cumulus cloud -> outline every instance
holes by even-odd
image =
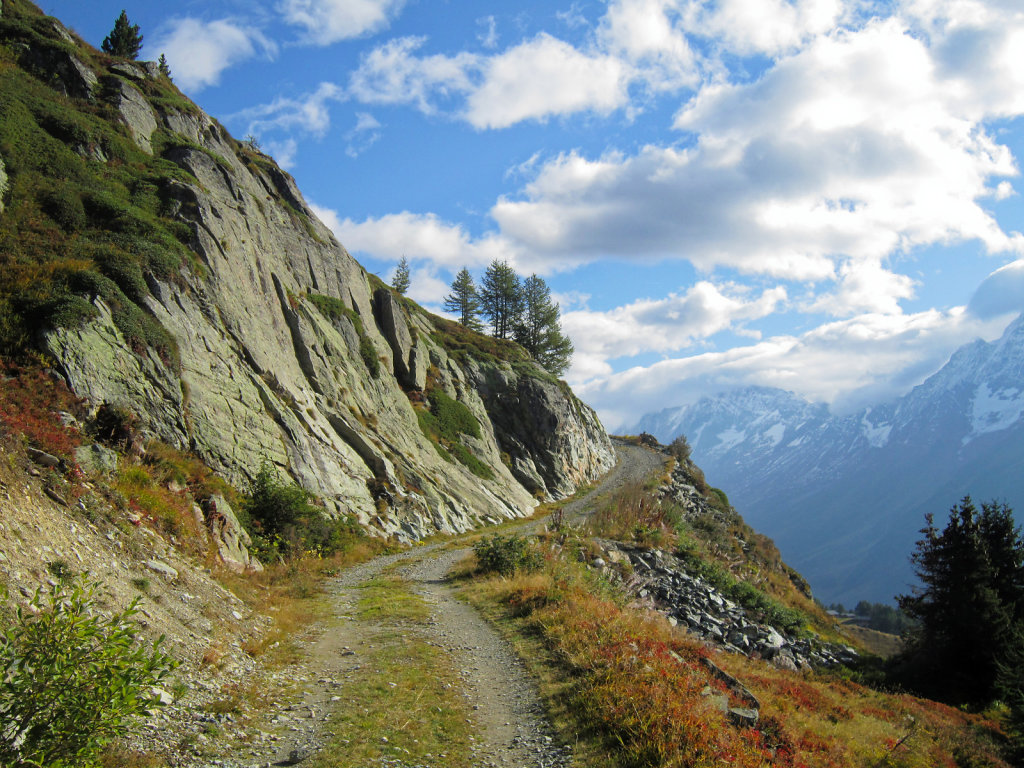
[[[331,120],[329,106],[330,102],[337,102],[345,99],[344,89],[332,83],[322,81],[315,91],[296,97],[281,97],[270,103],[246,109],[234,115],[233,119],[243,120],[247,122],[249,134],[260,135],[268,131],[303,132],[319,137],[324,136],[330,127]]]
[[[563,329],[573,340],[576,347],[572,374],[579,379],[611,373],[610,360],[650,352],[667,353],[682,350],[723,330],[740,328],[745,321],[764,317],[776,311],[787,299],[786,289],[779,287],[766,290],[757,296],[751,296],[749,290],[737,285],[716,285],[708,281],[700,281],[684,292],[669,294],[665,299],[644,299],[604,312],[584,309],[566,312],[562,318]]]
[[[524,120],[534,119],[539,120],[586,110],[606,114],[626,104],[628,100],[628,73],[622,62],[611,56],[584,53],[565,42],[544,33],[487,60],[483,68],[482,82],[469,96],[466,108],[466,119],[477,128],[504,128]]]
[[[974,293],[967,307],[976,316],[983,319],[991,319],[1011,313],[1018,314],[1024,311],[1024,259],[1020,259],[1002,267],[991,274],[981,283]]]
[[[205,21],[191,17],[173,18],[157,33],[156,40],[146,46],[166,55],[176,83],[185,91],[197,92],[208,86],[217,84],[224,70],[261,53],[269,57],[276,55],[276,45],[255,28],[229,18],[212,21]]]
[[[592,159],[570,151],[547,161],[518,195],[500,198],[490,212],[504,234],[532,248],[559,258],[686,258],[703,270],[723,266],[798,280],[840,279],[845,285],[839,310],[880,309],[859,286],[869,283],[884,289],[884,306],[910,296],[911,282],[878,266],[891,254],[933,244],[979,239],[991,252],[1022,250],[1020,234],[1006,233],[978,201],[990,194],[990,179],[1018,173],[1012,154],[979,125],[958,112],[956,99],[948,97],[945,80],[937,79],[924,44],[891,19],[871,22],[861,30],[818,39],[798,53],[782,60],[755,83],[706,85],[677,115],[675,127],[693,138],[691,146],[647,146],[632,156],[615,153]]]
[[[826,324],[800,336],[778,336],[747,346],[665,360],[585,382],[571,369],[568,378],[581,398],[597,408],[605,424],[613,429],[634,424],[641,414],[666,407],[691,403],[703,395],[752,384],[783,388],[815,401],[831,403],[839,411],[889,399],[901,394],[944,364],[953,349],[978,337],[993,338],[1000,334],[1006,322],[984,323],[960,308],[945,312],[932,310],[909,315],[870,314]]]
[[[309,41],[318,45],[327,45],[379,31],[387,27],[391,19],[398,15],[404,4],[404,0],[284,0],[277,6],[286,23],[303,28]]]
[[[381,259],[398,261],[403,255],[412,260],[426,260],[434,265],[457,271],[465,266],[471,268],[481,267],[496,259],[506,260],[514,264],[517,256],[503,239],[490,235],[474,240],[463,227],[445,222],[435,215],[404,212],[356,222],[348,218],[341,219],[332,211],[318,209],[317,214],[351,252],[365,252]]]
[[[328,207],[320,205],[312,201],[308,201],[309,207],[320,221],[340,240],[339,234],[342,222],[338,213],[334,210]]]
[[[900,0],[885,4],[829,0],[610,0],[597,24],[573,22],[573,43],[542,33],[487,54],[423,54],[424,38],[398,38],[367,53],[347,92],[365,103],[408,104],[426,113],[445,112],[485,131],[582,114],[637,116],[649,100],[674,101],[673,133],[634,150],[544,150],[506,175],[518,188],[498,198],[489,211],[494,228],[483,236],[429,214],[403,213],[335,224],[343,243],[385,259],[422,258],[425,287],[431,270],[482,266],[494,258],[510,259],[521,271],[553,272],[596,260],[689,260],[702,274],[690,289],[599,313],[576,307],[562,316],[578,347],[571,378],[605,416],[671,405],[726,385],[761,383],[789,388],[811,398],[836,402],[899,392],[941,365],[952,349],[977,335],[995,336],[1002,318],[1024,301],[1024,259],[992,273],[965,309],[904,314],[904,304],[928,288],[900,269],[928,256],[927,248],[973,241],[992,254],[1024,254],[1024,236],[1005,229],[986,206],[1013,196],[1018,164],[992,121],[1024,115],[1024,14],[1018,0]],[[777,335],[725,352],[703,352],[617,373],[612,362],[645,353],[677,355],[723,331],[758,337],[757,321],[783,311],[826,314],[832,321],[801,335]],[[755,274],[802,287],[748,290],[720,280],[721,269],[740,279]]]
[[[363,56],[359,68],[350,76],[349,93],[360,102],[378,104],[411,104],[428,115],[436,111],[435,100],[460,94],[472,89],[471,75],[479,65],[479,58],[473,54],[461,53],[451,57],[444,55],[416,56],[415,52],[427,41],[425,37],[402,37],[387,42]]]
[[[634,66],[634,77],[642,79],[655,90],[666,90],[695,85],[699,82],[698,62],[679,23],[678,10],[672,0],[616,0],[610,4],[598,30],[598,38],[600,47]]]
[[[839,316],[850,316],[861,312],[895,314],[901,314],[900,300],[914,298],[915,281],[909,277],[884,268],[880,261],[871,259],[864,261],[848,261],[839,268],[837,288],[818,297],[806,307],[808,311],[817,312]]]
[[[830,31],[844,12],[842,0],[719,0],[715,3],[693,0],[685,4],[684,16],[686,29],[693,34],[713,38],[718,45],[732,52],[746,55],[753,54],[774,55],[796,47],[806,40]]]

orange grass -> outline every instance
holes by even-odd
[[[59,411],[75,412],[80,409],[80,400],[62,384],[39,368],[23,368],[6,363],[0,370],[0,423],[9,434],[21,437],[31,446],[74,463],[74,449],[82,443],[79,431],[73,427],[65,426],[58,415]]]
[[[601,740],[616,766],[789,766],[805,768],[975,766],[1010,767],[1000,754],[1006,742],[995,723],[927,700],[876,691],[832,675],[781,671],[762,661],[712,650],[652,613],[624,606],[609,588],[576,563],[549,553],[544,571],[505,579],[491,579],[476,588],[487,600],[501,604],[518,632],[540,637],[557,662],[553,674],[566,682],[561,696],[573,716],[577,733]],[[711,677],[701,659],[708,657],[739,680],[761,701],[760,720],[755,729],[733,727],[705,694],[708,686],[720,693],[723,686]]]

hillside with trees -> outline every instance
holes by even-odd
[[[478,289],[468,269],[464,268],[458,273],[444,302],[444,309],[458,315],[458,321],[465,327],[475,330],[482,328],[481,316],[487,320],[494,338],[502,340],[513,340],[523,347],[532,359],[553,375],[559,376],[568,368],[573,352],[572,342],[561,330],[559,305],[553,301],[547,282],[534,273],[523,280],[507,262],[495,260],[487,267]]]

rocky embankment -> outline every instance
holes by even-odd
[[[820,642],[787,634],[783,629],[755,621],[744,608],[723,595],[720,591],[700,577],[687,572],[685,561],[661,550],[635,547],[621,543],[602,541],[604,557],[595,559],[593,565],[615,573],[608,563],[629,563],[633,574],[625,581],[636,598],[651,600],[673,625],[680,624],[705,640],[730,651],[768,660],[777,667],[793,670],[853,664],[858,658],[857,651],[847,646]]]
[[[621,580],[636,598],[650,601],[674,625],[679,624],[708,642],[730,651],[768,660],[777,667],[794,670],[853,664],[858,658],[857,652],[848,646],[826,643],[787,633],[783,628],[759,621],[746,609],[732,600],[687,565],[687,561],[666,551],[599,539],[603,554],[590,563],[612,578]],[[696,485],[695,474],[699,472],[689,461],[675,464],[670,476],[657,490],[660,496],[677,504],[686,522],[704,526],[718,526],[724,538],[733,538],[740,552],[749,553],[752,545],[734,532],[743,528],[742,519],[733,509],[712,506]],[[779,560],[774,566],[782,570],[798,590],[810,594],[805,581]]]

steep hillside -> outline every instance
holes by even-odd
[[[412,538],[521,515],[541,499],[563,497],[613,463],[611,444],[594,413],[512,344],[496,342],[430,315],[365,273],[309,209],[291,178],[258,149],[237,141],[181,94],[153,65],[112,58],[92,49],[24,0],[5,0],[0,21],[0,243],[0,341],[7,356],[39,350],[92,411],[115,415],[141,445],[150,437],[196,454],[216,470],[243,486],[267,462],[287,471],[332,512],[350,514],[383,533]]]
[[[773,537],[791,562],[806,575],[820,598],[853,604],[859,600],[888,601],[898,592],[906,592],[913,577],[907,560],[927,512],[940,517],[966,493],[979,500],[1000,499],[1019,509],[1024,502],[1024,399],[1024,319],[1017,318],[996,342],[977,341],[960,348],[943,368],[899,400],[844,417],[832,416],[824,405],[807,403],[791,393],[765,388],[751,388],[704,399],[691,406],[648,415],[637,426],[667,440],[682,432],[688,436],[696,459],[714,482],[728,489],[733,500],[755,527]]]

